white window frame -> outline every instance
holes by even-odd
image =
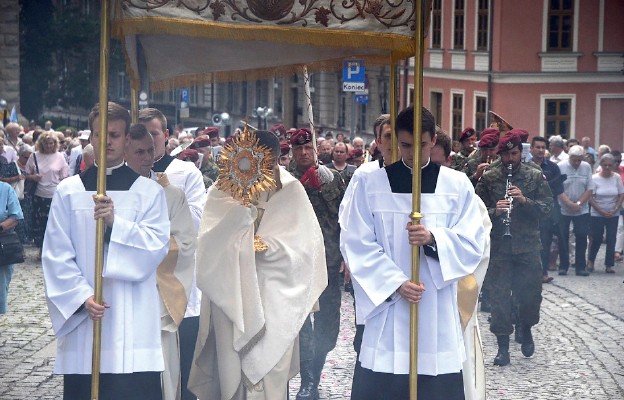
[[[491,5],[493,0],[488,0],[488,38],[486,48],[486,50],[477,50],[478,46],[478,23],[479,11],[478,7],[479,0],[475,0],[474,5],[475,3],[474,12],[474,46],[473,48],[475,52],[485,52],[489,51],[490,45],[489,40],[490,28],[490,21]]]
[[[466,50],[467,46],[466,34],[467,28],[466,24],[467,20],[467,12],[468,0],[464,0],[464,22],[463,31],[464,35],[463,46],[461,49],[456,49],[454,40],[455,40],[454,30],[455,10],[455,5],[457,0],[453,0],[453,11],[452,15],[453,17],[451,27],[452,25],[451,33],[452,41],[451,45],[450,50],[459,51]]]
[[[542,53],[547,53],[548,43],[548,18],[549,4],[550,0],[543,0],[542,30]],[[578,43],[579,21],[579,0],[574,0],[574,7],[573,30],[573,39],[572,52],[574,53],[578,52]],[[550,52],[550,53],[557,54],[561,52]]]
[[[449,99],[449,126],[447,132],[451,132],[450,133],[451,138],[453,138],[453,100],[454,94],[462,94],[462,109],[461,128],[463,129],[465,128],[466,100],[465,89],[451,89]]]
[[[444,8],[445,1],[443,0],[441,2],[441,7],[440,12],[441,16],[440,37],[440,49],[436,48],[435,50],[443,51],[444,47],[444,25],[445,27],[444,18]],[[429,48],[433,50],[432,44],[432,40],[433,36],[431,33],[429,40]],[[432,32],[433,26],[433,18],[430,22],[430,27],[429,32]]]
[[[566,93],[568,94],[540,94],[540,136],[546,137],[545,128],[545,104],[546,100],[565,99],[571,100],[570,121],[570,133],[569,138],[576,138],[575,126],[576,116],[576,94]]]
[[[487,129],[488,112],[487,114],[489,102],[488,94],[487,92],[479,91],[474,91],[473,94],[473,105],[472,126],[476,131],[476,115],[477,101],[477,97],[484,97],[486,100],[486,127]]]
[[[601,141],[600,135],[601,115],[602,99],[624,99],[624,93],[597,93],[596,96],[595,121],[595,126],[594,130],[595,134],[594,143],[594,148],[597,148]]]

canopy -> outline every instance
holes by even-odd
[[[113,4],[112,33],[122,39],[126,51],[133,87],[139,87],[139,65],[145,62],[147,74],[141,78],[149,80],[153,88],[177,87],[213,79],[255,79],[293,72],[302,65],[307,65],[310,70],[334,69],[346,58],[364,59],[368,62],[390,64],[391,57],[406,58],[415,54],[415,0],[149,0],[118,0]]]

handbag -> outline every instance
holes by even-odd
[[[12,231],[5,233],[0,234],[0,266],[4,266],[13,264],[24,263],[24,255],[23,246],[16,231],[12,229]]]
[[[30,196],[30,197],[34,196],[34,194],[37,188],[38,184],[38,182],[33,180],[26,180],[24,184],[24,196]],[[36,154],[33,153],[32,156],[34,159],[37,174],[39,174],[39,170],[37,161]]]
[[[9,163],[0,163],[0,178],[12,178],[20,175],[20,171],[16,161]],[[24,184],[23,179],[19,179],[19,180],[9,184],[14,188],[19,200],[23,200],[24,196],[23,192],[23,188]]]

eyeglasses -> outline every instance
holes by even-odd
[[[614,165],[612,164],[601,164],[601,167],[606,168],[613,168]]]

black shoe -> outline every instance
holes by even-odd
[[[523,342],[521,346],[521,351],[524,356],[528,358],[533,356],[535,349],[534,342],[532,337],[531,328],[523,327],[523,331],[522,335],[523,337]]]
[[[296,396],[296,400],[318,400],[319,396],[318,389],[314,383],[310,382],[309,383],[302,385],[299,391]]]
[[[567,275],[567,270],[560,269],[558,273],[558,275],[563,276]]]
[[[508,351],[502,351],[500,348],[494,360],[494,365],[501,366],[505,366],[510,364],[510,356]]]
[[[497,335],[498,348],[498,352],[494,360],[494,365],[501,366],[505,366],[510,364],[509,345],[509,335]]]
[[[590,275],[590,273],[584,270],[579,270],[581,271],[576,271],[576,276],[585,276],[585,277]]]

